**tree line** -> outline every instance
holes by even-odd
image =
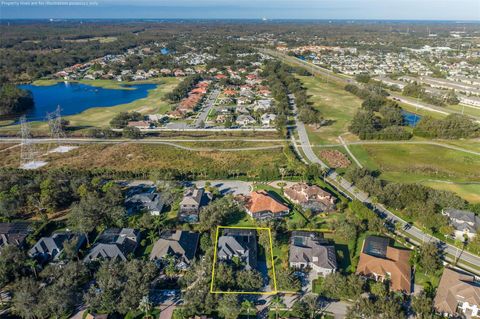
[[[359,87],[355,85],[349,84],[345,86],[345,90],[363,99],[362,108],[355,114],[349,127],[350,132],[354,133],[362,139],[402,140],[409,139],[413,136],[409,131],[405,129],[405,121],[403,117],[403,109],[395,102],[387,99],[388,93],[379,86],[371,84],[368,84],[363,87]]]

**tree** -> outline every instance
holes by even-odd
[[[416,315],[416,318],[423,319],[430,319],[434,317],[434,315],[433,300],[429,297],[423,292],[416,296],[413,296],[412,301],[412,308]]]
[[[234,274],[233,268],[227,264],[223,262],[222,262],[220,263],[219,263],[215,273],[215,279],[216,287],[222,291],[226,291],[235,288],[236,282]]]
[[[93,310],[110,313],[117,312],[124,314],[139,307],[141,301],[144,296],[148,296],[150,283],[153,279],[157,271],[155,265],[152,263],[134,259],[126,262],[121,262],[113,260],[102,262],[95,276],[95,284],[92,285],[85,296],[85,301]]]
[[[273,309],[275,312],[275,318],[278,319],[278,313],[281,308],[285,307],[285,305],[281,296],[277,295],[273,297],[270,302],[270,309]]]
[[[39,310],[38,305],[40,304],[39,295],[40,287],[34,279],[30,277],[24,277],[15,283],[13,291],[12,306],[13,312],[17,315],[25,319],[32,319],[40,317],[43,317]]]
[[[422,244],[414,253],[412,256],[412,261],[414,265],[418,266],[420,270],[424,271],[425,273],[434,272],[438,270],[442,265],[441,257],[441,253],[438,245],[434,242],[428,242]]]
[[[255,291],[260,289],[263,285],[263,280],[262,276],[258,271],[254,270],[241,270],[237,272],[236,277],[237,275],[236,281],[238,288],[239,286],[242,291]]]
[[[309,313],[309,317],[310,319],[314,319],[320,308],[319,305],[319,299],[317,295],[311,294],[309,294],[304,297],[304,301],[307,308],[307,312]]]
[[[122,132],[122,136],[126,138],[137,139],[139,139],[143,137],[143,135],[141,131],[138,127],[128,126],[124,128]]]
[[[232,294],[227,294],[229,295],[224,295],[224,297],[223,298],[219,300],[218,307],[218,312],[220,316],[226,319],[237,319],[241,312],[241,308],[238,301],[238,297],[237,296]]]
[[[33,107],[34,103],[33,98],[31,92],[20,88],[13,84],[7,83],[2,83],[0,86],[0,116],[3,115],[16,114],[21,113]]]
[[[247,319],[249,319],[251,311],[254,311],[256,309],[254,303],[252,301],[248,300],[244,300],[241,304],[242,310],[247,312]]]
[[[25,273],[25,267],[27,258],[24,252],[18,247],[14,245],[8,245],[3,247],[0,255],[0,286],[4,287],[3,286],[9,283],[21,275]]]

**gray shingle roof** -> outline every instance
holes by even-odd
[[[76,238],[78,239],[77,248],[78,249],[82,246],[86,239],[83,234],[68,233],[64,232],[65,233],[57,233],[50,237],[42,237],[29,251],[29,255],[32,257],[39,257],[46,260],[50,259],[57,260],[63,250],[64,244],[65,242]]]
[[[145,192],[143,193],[135,194],[129,197],[125,200],[125,204],[129,213],[130,214],[142,210],[152,211],[156,211],[161,212],[165,203],[160,193],[152,192]]]
[[[334,246],[325,244],[321,239],[313,233],[297,232],[293,232],[291,240],[289,258],[289,263],[304,263],[308,264],[311,263],[319,267],[326,269],[337,269],[337,264],[336,255]]]
[[[22,245],[25,239],[31,231],[30,223],[16,222],[14,223],[0,223],[0,248],[6,245]]]
[[[84,260],[89,261],[101,258],[126,260],[128,255],[134,252],[138,244],[139,236],[139,231],[134,229],[126,228],[120,229],[116,228],[112,228],[104,231],[98,238],[94,246]]]
[[[464,210],[461,210],[450,208],[445,209],[443,213],[449,217],[451,225],[457,230],[462,231],[466,230],[471,233],[475,233],[476,231],[480,229],[480,217],[477,216],[472,212]]]
[[[223,234],[218,240],[217,257],[221,260],[230,260],[234,257],[237,257],[246,264],[246,269],[255,269],[257,265],[257,249],[256,230],[251,230],[229,229],[224,229]]]
[[[161,259],[167,255],[173,255],[178,257],[182,261],[188,264],[192,261],[195,256],[198,244],[199,238],[199,234],[193,232],[177,230],[177,231],[173,233],[169,231],[162,234],[160,239],[155,243],[150,255],[151,260],[157,259]]]

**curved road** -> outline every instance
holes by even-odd
[[[425,233],[416,227],[411,225],[380,204],[374,203],[368,195],[357,188],[345,179],[332,170],[322,161],[321,161],[313,151],[303,122],[299,121],[296,115],[296,106],[293,94],[289,95],[291,105],[295,113],[295,120],[297,125],[297,129],[302,149],[309,162],[319,164],[322,168],[329,169],[326,179],[333,187],[349,198],[358,200],[362,202],[367,206],[371,208],[381,217],[397,223],[402,227],[403,231],[400,235],[408,238],[411,243],[418,244],[431,241],[439,243],[444,249],[445,254],[445,259],[454,262],[457,260],[457,265],[476,274],[480,274],[480,270],[472,267],[470,265],[480,266],[480,256],[475,255],[465,251],[461,251],[455,246],[445,243],[434,237]],[[451,149],[458,149],[452,146]],[[477,154],[477,152],[472,153]]]

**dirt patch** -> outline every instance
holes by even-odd
[[[322,150],[320,153],[320,157],[326,161],[330,167],[335,168],[347,168],[351,163],[351,162],[347,157],[346,155],[341,152],[337,150]]]

